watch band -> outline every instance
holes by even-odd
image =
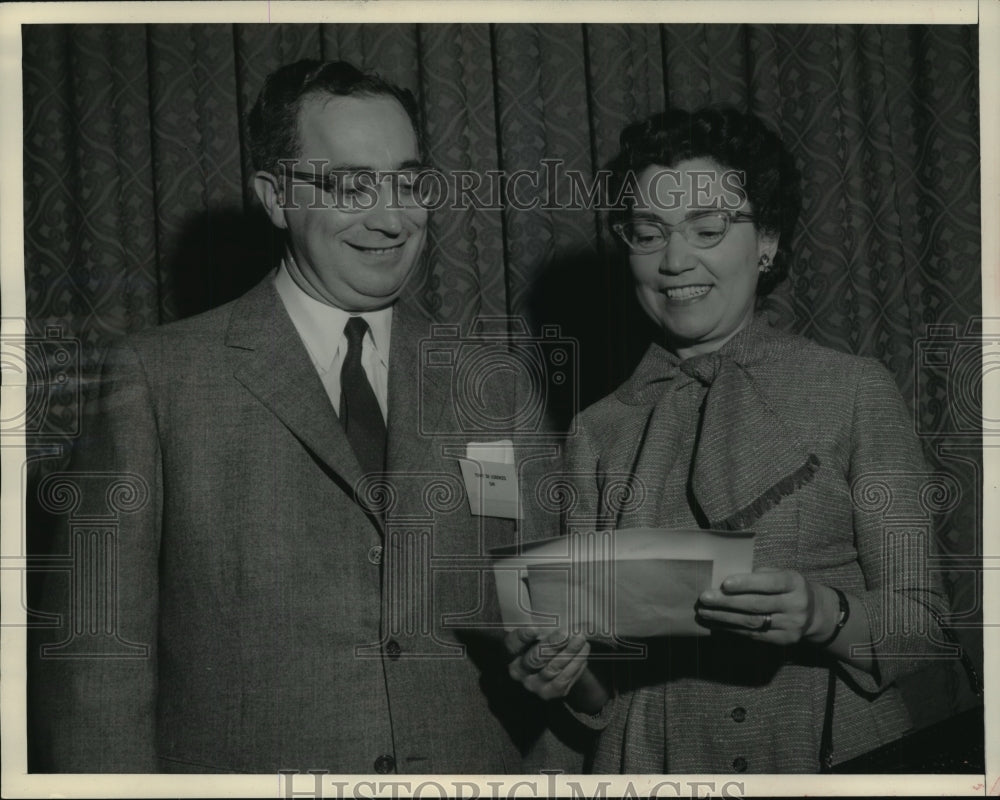
[[[836,639],[847,622],[850,616],[850,605],[844,592],[837,588],[831,587],[836,593],[838,597],[840,615],[838,620],[832,633],[827,639],[817,645],[820,647],[827,647]]]

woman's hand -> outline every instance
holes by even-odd
[[[785,645],[800,641],[823,642],[833,631],[839,617],[839,603],[835,592],[828,587],[809,582],[797,571],[764,569],[755,572],[728,576],[719,589],[704,591],[695,606],[699,622],[707,627],[726,630],[758,640]]]

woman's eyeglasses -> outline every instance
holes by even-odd
[[[651,254],[666,248],[674,231],[680,232],[683,237],[691,246],[701,249],[711,248],[719,244],[725,237],[733,223],[753,221],[753,216],[749,213],[730,211],[706,211],[693,214],[675,226],[656,219],[639,219],[624,223],[614,224],[612,228],[635,254]]]

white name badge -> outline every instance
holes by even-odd
[[[518,519],[522,517],[519,499],[518,483],[513,444],[510,440],[482,443],[468,443],[465,458],[459,460],[471,511],[473,515]]]

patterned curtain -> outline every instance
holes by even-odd
[[[766,304],[777,322],[832,347],[882,360],[913,407],[930,463],[947,478],[934,502],[943,551],[958,560],[981,555],[982,474],[978,318],[981,314],[977,29],[962,26],[345,24],[341,25],[159,25],[29,26],[23,27],[25,270],[29,321],[36,336],[51,335],[53,325],[79,346],[80,377],[87,384],[111,338],[216,306],[248,289],[274,264],[277,242],[248,189],[250,170],[243,119],[268,72],[297,58],[346,59],[413,90],[418,96],[433,162],[444,170],[538,170],[543,159],[559,159],[565,169],[590,175],[610,159],[624,125],[669,105],[689,108],[722,101],[756,112],[783,135],[804,175],[804,209],[793,249],[791,277]],[[523,315],[528,330],[555,323],[580,346],[579,392],[551,396],[557,419],[611,391],[638,359],[644,324],[631,302],[628,280],[597,211],[571,208],[472,208],[434,213],[426,260],[409,301],[448,322],[480,315]],[[981,660],[978,572],[955,563],[947,576],[963,642]],[[74,393],[51,390],[36,441],[73,432]],[[953,670],[946,694],[923,695],[913,708],[926,722],[962,705],[962,678]]]

